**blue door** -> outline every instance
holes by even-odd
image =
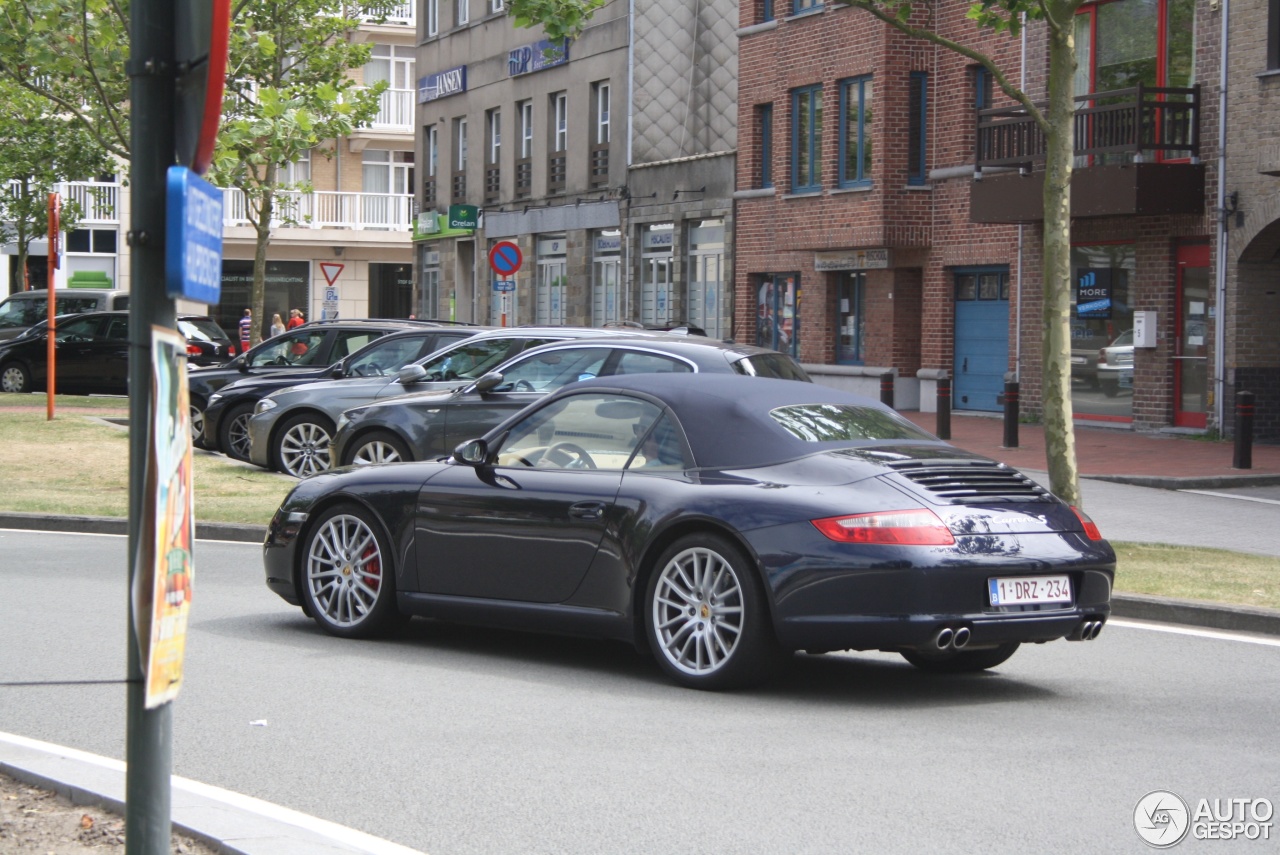
[[[1004,389],[1004,378],[1009,366],[1009,296],[1008,275],[1006,269],[970,272],[957,272],[955,282],[955,358],[953,372],[953,407],[960,410],[999,411],[1003,408],[998,399]]]

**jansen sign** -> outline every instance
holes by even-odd
[[[443,71],[420,78],[418,82],[418,103],[426,103],[444,97],[461,93],[467,90],[466,71],[465,65]]]

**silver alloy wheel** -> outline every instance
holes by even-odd
[[[249,421],[253,414],[251,410],[245,410],[234,415],[227,428],[228,454],[240,460],[249,460],[251,440],[249,429]]]
[[[328,431],[322,426],[312,422],[303,421],[292,426],[281,436],[279,454],[282,467],[289,474],[299,477],[307,477],[331,469],[330,450],[331,438]]]
[[[677,553],[660,572],[652,600],[652,620],[662,654],[672,666],[686,674],[704,676],[715,673],[731,659],[742,638],[744,615],[742,585],[730,563],[716,551],[702,547],[693,547]]]
[[[382,553],[376,536],[364,521],[354,515],[340,514],[326,520],[311,538],[305,566],[305,580],[313,603],[321,611],[325,621],[337,627],[356,627],[366,620],[376,605],[384,586]]]
[[[194,404],[189,404],[189,414],[193,441],[199,441],[203,435],[204,427],[204,411]]]
[[[29,391],[27,374],[20,365],[8,365],[0,376],[0,390],[7,393],[20,393]]]
[[[400,462],[404,460],[395,446],[386,441],[375,438],[365,442],[360,446],[352,457],[351,462],[355,465],[371,465]]]

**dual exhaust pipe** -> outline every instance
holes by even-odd
[[[1088,618],[1081,624],[1075,632],[1068,636],[1068,640],[1075,641],[1089,641],[1098,637],[1105,623],[1105,619]]]
[[[944,627],[938,630],[933,637],[932,642],[933,647],[939,651],[958,650],[964,648],[969,642],[971,635],[970,629],[964,626],[954,627]]]

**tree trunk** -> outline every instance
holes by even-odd
[[[1071,343],[1070,336],[1071,236],[1070,186],[1074,159],[1074,29],[1071,14],[1059,18],[1063,23],[1057,27],[1049,26],[1049,92],[1046,173],[1044,192],[1043,317],[1043,351],[1042,386],[1047,464],[1052,491],[1067,503],[1080,507],[1081,501],[1074,437],[1070,371]]]
[[[265,318],[265,276],[267,261],[267,253],[271,235],[271,224],[274,213],[275,187],[277,168],[274,164],[267,164],[266,169],[266,178],[262,188],[261,202],[257,220],[255,224],[256,240],[251,297],[251,306],[253,314],[253,323],[251,329],[251,344],[255,345],[262,340],[261,328]]]

